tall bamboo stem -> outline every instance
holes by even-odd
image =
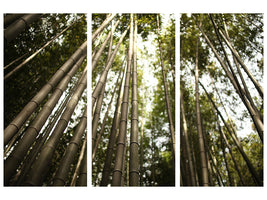
[[[124,154],[124,148],[126,148],[125,144],[127,128],[128,110],[129,93],[130,87],[131,69],[132,57],[133,27],[133,14],[131,14],[130,30],[128,55],[127,66],[127,72],[125,82],[123,98],[121,114],[120,128],[117,143],[117,148],[116,152],[114,169],[112,179],[112,186],[121,186],[121,181],[122,169]]]
[[[61,137],[64,131],[67,126],[73,112],[83,92],[86,87],[87,83],[87,78],[86,74],[87,70],[85,69],[82,80],[79,84],[79,85],[77,89],[68,103],[61,117],[54,130],[41,152],[40,155],[33,165],[33,166],[30,172],[27,180],[26,183],[30,185],[41,185],[43,180],[46,176],[47,168],[49,165],[53,156],[54,152]]]
[[[4,133],[4,144],[6,145],[21,127],[24,123],[29,117],[37,108],[40,104],[46,97],[48,94],[57,84],[69,70],[85,53],[86,55],[87,49],[87,42],[84,42],[75,52],[50,79],[47,84],[42,87],[41,89],[31,100],[22,110],[9,125],[5,128]]]

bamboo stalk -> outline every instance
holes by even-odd
[[[100,185],[103,186],[107,186],[108,182],[108,180],[111,169],[110,170],[112,159],[113,153],[117,135],[119,123],[121,112],[121,104],[123,96],[123,92],[125,81],[127,67],[125,67],[122,80],[121,81],[120,88],[117,99],[117,102],[114,114],[111,130],[109,138],[109,141],[106,154],[106,157],[103,169],[102,175],[102,179]]]
[[[8,80],[14,73],[18,71],[26,64],[30,61],[44,49],[48,46],[56,39],[66,31],[78,21],[74,21],[74,22],[64,29],[54,37],[50,40],[44,45],[36,51],[30,56],[26,59],[20,64],[7,74],[4,77],[4,81]]]
[[[241,71],[237,60],[233,53],[232,52],[234,62],[236,66],[238,73],[240,77],[245,90],[245,94],[251,105],[255,112],[257,116],[259,116],[262,123],[263,123],[263,118],[263,117],[258,109],[254,103],[254,102],[247,87],[246,83],[244,79]],[[263,124],[261,126],[261,122],[257,123],[258,120],[255,120],[257,124],[255,126],[259,135],[260,138],[263,144],[263,128],[262,131],[260,127],[263,127]],[[230,40],[226,27],[225,22],[224,25],[227,39],[230,41]]]
[[[110,14],[101,25],[97,30],[93,33],[91,39],[92,37],[92,43],[96,38],[97,36],[107,25],[116,15],[117,14]]]
[[[232,160],[234,163],[234,165],[240,179],[241,185],[245,185],[243,177],[241,173],[237,164],[237,162],[233,154],[232,149],[230,145],[227,140],[226,136],[222,128],[219,123],[218,121],[219,131],[222,138],[223,136],[223,138],[228,149],[231,156]]]
[[[121,116],[119,133],[117,141],[117,148],[116,152],[115,161],[112,179],[112,186],[121,186],[121,181],[122,169],[124,154],[124,148],[126,148],[125,144],[127,128],[128,110],[129,93],[130,87],[131,70],[132,56],[132,52],[133,24],[133,18],[131,13],[130,31],[129,42],[128,56],[127,65],[127,70],[124,89],[123,99],[121,109]]]
[[[104,50],[109,39],[112,38],[113,34],[113,33],[118,25],[120,21],[119,19],[114,26],[108,34],[105,40],[101,45],[99,49],[96,53],[92,58],[92,70],[93,72],[103,52],[103,50]]]
[[[115,48],[105,68],[101,75],[101,76],[92,94],[92,111],[95,104],[97,98],[100,93],[102,88],[105,83],[106,78],[109,70],[111,66],[112,65],[116,54],[119,48],[119,47],[123,40],[129,28],[129,25],[122,35]]]
[[[20,60],[29,54],[29,52],[28,52],[24,54],[11,62],[5,66],[4,65],[4,70],[5,70],[16,62]]]
[[[223,131],[223,129],[221,129],[221,127],[218,121],[217,123],[219,127],[219,131],[224,140],[226,144],[235,166],[236,171],[237,171],[242,185],[244,185],[244,181],[239,169],[236,161],[231,150],[231,147],[227,140],[227,139]],[[226,124],[224,119],[223,118],[223,117],[220,112],[216,106],[213,101],[212,102],[210,98],[210,100],[216,110],[218,114],[219,114],[223,121],[226,127],[228,127],[227,129],[231,136],[233,133],[236,136],[235,130],[233,129],[233,125],[231,122],[232,129],[229,128]],[[209,96],[207,92],[204,88],[204,85],[199,81],[200,84],[206,93],[209,98]],[[215,86],[214,87],[216,90],[218,94],[219,94]],[[219,96],[220,98],[220,95]]]
[[[81,163],[81,169],[80,169],[78,181],[76,185],[79,186],[87,186],[87,151],[85,151],[82,162]]]
[[[142,109],[141,118],[142,118],[141,123],[140,141],[140,186],[143,186],[143,179],[144,169],[143,165],[144,153],[144,146],[143,148],[144,144],[143,145],[144,137],[144,119],[146,115],[145,112],[144,108],[145,98],[145,93],[146,91],[144,89],[144,82],[142,85],[143,96],[142,97],[142,106],[141,111]]]
[[[231,71],[235,82],[236,82],[236,84],[240,93],[239,95],[242,100],[246,106],[252,118],[258,133],[262,141],[263,141],[263,124],[261,118],[260,113],[254,103],[246,86],[246,84],[241,73],[239,69],[239,67],[237,64],[237,69],[244,87],[246,89],[241,88],[241,86],[234,72],[229,60],[226,52],[219,36],[219,32],[217,28],[217,26],[212,17],[212,15],[209,15],[215,30],[216,34],[224,53],[226,60]],[[248,102],[245,98],[245,94],[248,100]],[[258,86],[256,85],[255,85],[256,87]]]
[[[202,130],[201,118],[200,113],[199,94],[199,90],[198,85],[199,81],[198,68],[198,45],[199,39],[197,39],[197,44],[196,57],[195,76],[195,96],[196,106],[197,124],[197,128],[199,143],[200,153],[201,159],[202,177],[203,186],[208,186],[208,175],[207,162],[205,154],[204,142],[204,138]]]
[[[45,178],[47,170],[49,166],[55,150],[60,139],[63,134],[64,131],[67,126],[73,112],[83,92],[86,87],[87,83],[87,71],[85,68],[83,75],[82,80],[67,105],[65,110],[64,111],[53,132],[40,153],[40,155],[33,165],[33,166],[26,181],[27,184],[32,185],[41,185],[44,178]]]
[[[183,129],[185,138],[185,144],[188,157],[189,165],[189,169],[191,178],[192,186],[196,186],[195,176],[194,172],[192,159],[190,146],[189,143],[187,127],[187,121],[186,123],[185,113],[183,97],[183,92],[181,88],[180,89],[180,107],[182,116],[183,126],[182,125]]]
[[[221,118],[224,124],[233,140],[238,149],[245,161],[248,167],[250,172],[254,179],[256,184],[258,185],[262,185],[262,181],[259,177],[255,169],[244,151],[242,146],[241,145],[241,144],[237,137],[234,135],[225,121],[219,110],[210,96],[206,90],[204,86],[201,82],[199,82],[202,87],[204,90],[207,96],[213,105],[217,112]]]
[[[22,110],[15,118],[7,127],[4,131],[4,144],[6,145],[10,140],[16,133],[28,118],[37,108],[40,104],[46,97],[48,94],[64,76],[74,64],[74,63],[78,61],[82,55],[86,54],[87,50],[87,42],[84,42],[75,52],[58,70],[50,79],[47,84],[42,87],[41,89],[31,100]]]
[[[139,155],[138,128],[138,121],[139,123],[138,116],[138,96],[137,75],[137,22],[135,18],[134,20],[134,26],[133,47],[133,58],[132,79],[132,104],[131,125],[130,146],[129,172],[129,186],[137,186],[140,184],[139,181]]]
[[[17,20],[6,28],[4,31],[4,37],[5,41],[9,42],[16,38],[19,33],[20,33],[34,21],[41,17],[41,14],[26,14],[28,15],[24,15]]]
[[[231,51],[234,55],[237,60],[243,68],[245,72],[246,72],[248,76],[251,80],[259,93],[262,98],[263,98],[264,94],[264,90],[248,69],[241,59],[238,53],[234,48],[231,43],[226,37],[221,30],[222,29],[219,29],[219,33],[222,37],[225,42]]]
[[[8,14],[4,16],[4,26],[5,28],[16,21],[18,19],[25,15],[26,14]]]
[[[74,172],[72,180],[70,186],[75,186],[77,181],[77,177],[79,173],[82,163],[82,161],[83,161],[86,156],[87,158],[87,151],[86,147],[87,143],[87,135],[86,133],[83,143],[82,148],[80,152],[80,154],[76,167],[75,172]]]
[[[214,157],[212,153],[213,153],[210,149],[208,144],[207,147],[208,153],[211,158],[211,161],[215,169],[215,171],[217,175],[218,182],[220,185],[221,186],[225,186],[225,183],[224,185],[223,180],[219,170],[218,169],[216,165],[217,161],[215,157],[215,155]]]
[[[40,135],[39,133],[40,141],[36,144],[35,144],[29,155],[23,163],[22,171],[19,178],[17,182],[17,185],[22,185],[23,182],[26,174],[27,174],[31,167],[37,155],[47,139],[51,131],[54,127],[59,118],[68,102],[71,97],[76,89],[78,85],[81,80],[81,76],[80,76],[78,81],[76,82],[74,88],[73,86],[67,96],[61,104],[54,115],[52,120],[48,122],[48,124],[45,129]]]
[[[223,157],[224,159],[227,172],[229,181],[229,186],[234,186],[233,180],[232,177],[231,172],[228,161],[227,160],[227,156],[225,151],[225,147],[222,135],[221,138],[221,148],[223,153]]]
[[[164,88],[165,96],[166,106],[169,122],[169,127],[171,135],[171,139],[172,145],[173,157],[175,161],[175,133],[173,121],[171,111],[170,103],[168,95],[168,90],[167,85],[165,72],[165,68],[163,58],[161,43],[159,32],[159,18],[157,14],[157,22],[158,30],[157,32],[158,36],[158,40],[160,55],[160,59],[161,63],[162,73],[164,84]]]
[[[187,162],[188,158],[188,156],[186,148],[185,139],[185,135],[181,133],[183,132],[181,130],[180,135],[180,141],[181,155],[180,160],[182,172],[183,182],[184,186],[192,186],[192,184],[190,170],[189,162]]]
[[[115,95],[117,87],[121,74],[121,73],[123,70],[123,64],[122,66],[116,82],[114,88],[113,93],[112,91],[112,96],[108,105],[108,107],[104,117],[103,120],[99,134],[98,133],[97,138],[94,145],[92,145],[92,161],[94,160],[98,146],[99,143],[102,135],[103,134],[105,129],[106,121],[108,117],[109,112],[111,108],[111,105],[113,101],[113,99]],[[94,138],[93,139],[94,141]]]
[[[203,30],[195,20],[196,23],[199,29],[202,33],[205,39],[212,50],[217,59],[220,63],[235,89],[237,93],[246,107],[252,119],[259,134],[259,135],[263,134],[264,128],[264,127],[259,115],[256,112],[250,104],[246,98],[244,98],[243,94],[245,94],[245,93],[244,89],[240,87],[236,78],[228,69],[226,65],[221,58],[213,45]],[[192,15],[194,19],[196,18]]]
[[[67,176],[70,169],[71,163],[73,162],[74,158],[75,155],[78,150],[79,145],[82,138],[82,136],[85,131],[87,124],[87,107],[86,107],[78,125],[76,129],[75,128],[75,133],[66,149],[64,154],[61,160],[55,176],[53,181],[53,185],[56,186],[64,186],[66,183]]]
[[[96,137],[97,131],[98,121],[99,123],[100,114],[103,102],[104,97],[105,89],[107,78],[107,76],[106,75],[104,82],[105,82],[98,97],[98,98],[94,112],[92,123],[92,155],[95,148]],[[108,63],[111,56],[112,48],[113,38],[113,34],[111,34],[111,36],[110,41],[108,54],[106,64]],[[113,30],[110,32],[113,33]],[[93,154],[92,157],[93,159]]]
[[[28,151],[28,150],[34,142],[36,138],[52,111],[54,107],[57,103],[66,88],[72,77],[80,67],[85,57],[85,55],[83,55],[74,66],[66,75],[58,85],[55,89],[54,93],[53,93],[49,99],[43,107],[41,111],[36,117],[27,130],[23,137],[16,146],[16,147],[12,153],[5,162],[5,182],[7,183],[11,177],[15,172],[16,169]]]

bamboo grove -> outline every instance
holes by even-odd
[[[181,180],[180,185],[185,186],[263,186],[263,100],[264,92],[262,87],[263,81],[263,14],[181,14],[180,23],[180,68],[181,72],[180,87],[180,122],[181,160],[180,164]]]
[[[3,136],[4,152],[4,186],[87,186],[87,161],[92,166],[92,186],[175,186],[175,160],[180,159],[179,173],[181,186],[263,186],[263,143],[264,139],[263,106],[264,93],[263,84],[263,14],[180,14],[180,73],[179,102],[179,110],[175,104],[175,15],[159,14],[92,14],[91,51],[87,52],[87,23],[85,14],[4,14],[4,65],[3,69],[4,95],[4,132]],[[88,68],[91,75],[91,93],[87,94],[87,55],[90,52],[91,62]],[[87,153],[87,118],[88,112],[91,118],[90,143],[90,157]],[[179,130],[180,151],[176,155],[175,122],[180,123]],[[180,119],[175,119],[176,109],[180,114]],[[87,107],[87,95],[91,104]]]
[[[175,118],[175,76],[175,26],[173,17],[164,35],[162,29],[162,16],[157,14],[92,14],[92,108],[92,184],[96,186],[150,186],[165,185],[174,186],[175,182],[174,164],[175,160],[175,129],[174,124]],[[153,55],[145,48],[154,45]],[[158,83],[152,83],[152,79],[156,79]],[[149,88],[148,84],[154,85]],[[146,104],[151,105],[148,109]]]
[[[4,159],[4,186],[87,186],[86,132],[87,120],[86,91],[87,83],[87,76],[86,57],[87,53],[86,30],[86,14],[5,14],[4,19],[4,36],[5,40],[4,49],[4,98],[5,102]]]

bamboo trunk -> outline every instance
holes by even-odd
[[[251,80],[259,93],[262,98],[263,98],[264,94],[264,90],[251,73],[241,59],[238,53],[234,48],[230,42],[225,36],[221,30],[219,28],[219,33],[231,51],[234,55],[235,57],[242,67],[247,74],[248,76]]]
[[[169,126],[171,135],[172,148],[173,154],[173,158],[175,161],[175,133],[173,121],[171,112],[170,103],[168,96],[168,90],[166,81],[163,57],[161,44],[159,32],[159,17],[157,14],[157,21],[158,29],[157,33],[158,35],[158,39],[160,55],[161,64],[163,80],[164,82],[164,90],[165,94],[166,106],[169,122]]]
[[[12,61],[8,64],[5,66],[4,65],[4,70],[5,70],[12,65],[23,58],[29,54],[29,52],[26,53],[16,59]]]
[[[79,177],[78,181],[76,185],[79,186],[87,186],[87,152],[85,151],[82,162],[81,163],[81,168],[79,173]]]
[[[183,126],[182,125],[183,129],[185,138],[185,144],[188,157],[189,164],[189,168],[191,180],[192,186],[196,186],[195,176],[193,166],[192,157],[188,136],[187,128],[187,124],[185,116],[184,104],[183,97],[183,92],[181,88],[180,91],[180,107],[182,116]]]
[[[213,166],[215,169],[216,174],[218,178],[217,177],[219,184],[220,182],[220,186],[225,186],[223,182],[223,180],[219,170],[218,169],[216,165],[217,162],[215,157],[213,155],[208,145],[207,146],[208,154],[210,155],[212,164],[213,164]]]
[[[209,156],[207,152],[205,152],[205,155],[207,159],[208,176],[209,182],[209,186],[215,186],[215,184],[213,180],[213,177],[216,176],[214,168],[212,166],[210,161]],[[214,177],[216,178],[218,177]]]
[[[216,169],[211,160],[210,161],[209,159],[208,164],[210,167],[209,168],[212,172],[213,175],[217,181],[218,185],[221,186],[222,186],[222,184],[217,173],[216,174]],[[216,186],[215,183],[210,183],[211,186]]]
[[[193,163],[194,173],[195,174],[196,186],[199,186],[199,179],[196,167],[196,162],[194,150],[192,146],[192,142],[191,144],[192,154],[193,161],[192,159]]]
[[[220,43],[224,53],[226,60],[231,71],[235,82],[238,88],[237,89],[239,92],[240,90],[239,95],[242,100],[247,108],[252,118],[258,133],[262,141],[263,141],[263,124],[261,115],[254,103],[248,90],[246,86],[246,84],[241,73],[239,69],[239,66],[237,65],[238,72],[239,74],[244,87],[244,89],[242,88],[241,87],[239,82],[231,65],[226,52],[220,38],[216,23],[213,20],[212,15],[209,15],[212,22],[218,39]],[[246,96],[248,100],[245,99],[245,94]],[[255,85],[256,87],[259,85]],[[254,80],[256,80],[252,78],[254,77],[251,78]]]
[[[92,43],[96,38],[97,36],[107,25],[116,15],[117,14],[110,14],[101,25],[92,35]]]
[[[48,94],[56,85],[69,70],[74,64],[76,62],[87,52],[87,42],[84,42],[75,52],[50,79],[47,84],[42,87],[41,89],[31,100],[22,110],[16,117],[8,126],[4,131],[4,145],[6,145],[10,140],[22,126],[24,123],[29,117],[37,108],[40,104],[46,97]]]
[[[121,67],[121,69],[116,82],[114,88],[114,90],[113,90],[111,99],[108,105],[108,107],[104,117],[103,120],[100,131],[98,135],[96,140],[92,146],[92,161],[94,160],[95,156],[98,146],[99,143],[102,135],[104,133],[107,117],[108,119],[109,110],[110,112],[112,102],[116,92],[117,86],[118,85],[121,74],[121,73],[123,69]],[[93,139],[94,141],[94,138]]]
[[[103,52],[103,50],[104,50],[109,39],[112,38],[114,32],[120,21],[119,19],[114,26],[113,26],[111,30],[108,34],[105,40],[101,45],[99,49],[92,58],[92,70],[93,72]],[[111,40],[112,42],[112,39]]]
[[[260,118],[261,118],[258,114],[249,103],[247,99],[245,98],[244,98],[243,94],[245,94],[245,92],[243,88],[242,89],[238,83],[238,81],[236,78],[228,69],[226,65],[221,58],[211,42],[205,33],[202,29],[196,21],[196,23],[199,29],[202,33],[205,39],[212,50],[217,59],[220,63],[229,79],[234,87],[237,93],[240,97],[242,101],[246,107],[252,119],[259,134],[260,135],[262,134],[263,136],[263,131],[264,129],[263,124]],[[194,19],[196,18],[192,15]]]
[[[234,62],[235,64],[239,75],[245,90],[245,94],[251,105],[255,112],[257,116],[261,116],[260,117],[261,122],[258,122],[258,126],[256,123],[256,128],[260,138],[263,144],[263,127],[262,127],[262,131],[260,127],[262,126],[263,126],[263,121],[263,117],[258,109],[254,103],[254,102],[247,87],[246,83],[244,79],[237,60],[233,53],[232,52]],[[226,33],[226,36],[228,40],[229,42],[230,40],[226,27],[225,23],[224,25]],[[262,97],[263,99],[263,96]],[[262,125],[261,124],[262,122]]]
[[[30,154],[27,157],[23,162],[23,166],[21,170],[22,171],[18,180],[16,184],[18,185],[22,185],[23,182],[25,177],[30,169],[33,163],[45,142],[49,136],[49,135],[51,131],[54,127],[58,119],[62,113],[64,109],[67,104],[73,93],[76,89],[78,84],[81,80],[81,75],[79,79],[77,82],[76,82],[74,87],[72,88],[67,96],[61,104],[53,116],[54,117],[50,120],[49,120],[48,124],[45,128],[43,132],[41,133],[37,139],[37,141],[34,145],[34,146],[31,150]]]
[[[30,125],[23,137],[16,146],[12,153],[5,162],[5,184],[8,184],[9,181],[12,176],[16,171],[17,168],[32,145],[46,121],[49,116],[53,110],[54,106],[58,103],[58,101],[66,88],[72,77],[80,67],[85,57],[85,55],[78,60],[78,61],[62,80],[55,89],[54,92],[46,103],[43,107],[41,111]]]
[[[104,97],[106,83],[107,79],[107,74],[104,81],[104,85],[103,85],[100,93],[98,97],[98,98],[94,112],[94,114],[92,122],[92,155],[95,148],[96,136],[97,132],[97,128],[100,116],[100,114]],[[107,65],[111,56],[112,48],[113,39],[113,35],[111,35],[109,49],[106,64]],[[113,32],[112,30],[111,33]],[[93,154],[92,157],[93,159]]]
[[[151,137],[152,143],[151,147],[152,161],[152,173],[151,171],[152,175],[151,174],[152,178],[152,186],[155,186],[155,163],[156,165],[155,158],[155,134],[154,127],[155,121],[154,123],[152,112],[151,114]]]
[[[144,152],[143,148],[144,128],[144,117],[145,119],[144,115],[145,111],[144,111],[145,95],[144,86],[144,82],[142,85],[143,96],[142,101],[142,110],[141,119],[142,117],[141,124],[140,141],[140,186],[144,186],[143,181],[144,168],[143,166]]]
[[[220,104],[221,104],[226,115],[228,117],[231,128],[234,134],[236,135],[236,134],[233,122],[227,111],[225,106],[224,105],[223,101],[219,92],[213,80],[212,79],[211,77],[211,81],[213,88],[216,92],[219,98],[220,102]],[[216,114],[215,112],[214,114]]]
[[[208,175],[207,162],[205,154],[204,140],[202,131],[201,118],[200,113],[199,94],[199,90],[198,85],[199,81],[198,69],[198,39],[197,42],[196,58],[195,77],[195,90],[196,106],[197,124],[197,128],[199,143],[200,152],[201,162],[202,174],[202,178],[203,186],[208,186]]]
[[[244,182],[242,175],[237,164],[237,162],[232,152],[232,149],[229,143],[228,142],[225,134],[219,123],[219,121],[218,121],[219,131],[221,136],[224,140],[227,147],[231,156],[232,160],[234,163],[234,165],[240,179],[242,185],[245,185]],[[218,120],[218,118],[216,119]]]
[[[132,79],[132,105],[131,126],[130,146],[129,175],[129,186],[138,186],[139,184],[139,153],[138,149],[139,145],[138,140],[138,96],[137,75],[137,23],[135,18],[134,23],[134,27],[133,48],[133,58]]]
[[[172,62],[174,62],[171,56],[171,51],[173,50],[169,50],[168,52],[169,58],[171,60],[169,60],[171,67],[171,71],[173,82],[174,90],[175,92],[175,63]]]
[[[100,93],[102,88],[105,83],[106,78],[109,70],[111,66],[113,63],[113,61],[118,50],[120,45],[122,42],[129,28],[129,26],[124,32],[121,37],[116,46],[107,64],[103,72],[102,73],[100,78],[92,94],[92,111],[95,104],[97,98]]]
[[[19,33],[20,33],[26,28],[33,22],[41,17],[41,14],[26,14],[28,15],[24,15],[17,20],[9,26],[4,30],[4,37],[5,41],[9,42],[16,38]]]
[[[14,73],[18,71],[26,64],[30,61],[44,49],[49,45],[56,39],[72,26],[78,21],[75,21],[63,30],[50,40],[44,45],[30,56],[26,59],[20,64],[7,74],[4,77],[4,81],[8,80]]]
[[[127,66],[127,72],[125,82],[123,98],[121,109],[121,117],[119,133],[117,143],[117,148],[116,152],[114,169],[112,179],[112,186],[120,186],[121,184],[122,167],[123,163],[124,153],[124,148],[126,148],[125,144],[127,128],[128,110],[129,93],[130,87],[131,69],[132,57],[133,27],[133,14],[131,14],[131,18],[130,29],[128,57]]]
[[[183,167],[182,171],[183,173],[183,179],[184,177],[183,182],[184,186],[192,186],[192,182],[191,178],[189,162],[187,162],[188,155],[186,150],[185,139],[184,134],[183,136],[182,131],[181,129],[180,140],[181,142],[180,143],[181,147],[180,145],[181,151],[181,167]],[[182,128],[181,126],[180,128]]]
[[[66,183],[68,174],[75,155],[78,150],[79,145],[81,141],[83,133],[84,133],[87,125],[87,107],[84,111],[82,118],[80,120],[79,124],[75,130],[74,136],[72,138],[68,146],[65,151],[65,153],[63,157],[60,162],[59,167],[54,178],[53,183],[54,186],[64,186]]]
[[[224,142],[222,136],[221,137],[221,146],[223,154],[223,156],[225,163],[228,176],[229,182],[229,186],[234,186],[234,181],[233,183],[232,175],[230,169],[229,164],[227,160],[227,156],[225,150]]]
[[[127,161],[128,161],[129,157],[129,150],[127,148],[128,144],[127,146],[128,141],[127,143],[127,139],[125,136],[125,142],[124,155],[122,163],[122,170],[121,181],[120,186],[130,186],[126,184],[130,183],[129,182],[129,165]]]
[[[120,88],[117,99],[117,102],[114,114],[111,130],[109,138],[109,141],[106,154],[106,157],[103,169],[102,175],[101,186],[107,186],[108,184],[109,175],[111,170],[110,167],[111,167],[112,157],[117,135],[119,122],[121,113],[121,104],[123,96],[123,90],[125,82],[126,73],[127,67],[125,67],[122,80],[121,81]]]
[[[232,133],[232,132],[227,124],[224,119],[217,107],[201,82],[199,82],[202,87],[207,95],[207,96],[213,105],[217,112],[221,118],[224,124],[233,140],[238,149],[245,161],[248,167],[251,174],[254,178],[255,182],[257,185],[261,185],[263,184],[261,179],[259,178],[258,174],[257,174],[255,169],[247,156],[242,147],[240,142],[237,137],[233,134]]]
[[[256,113],[261,117],[261,121],[263,122],[263,117],[256,106],[255,105],[253,100],[251,96],[246,83],[241,72],[238,62],[233,53],[231,54],[234,56],[232,56],[237,69],[239,75],[245,90],[245,94],[252,106]],[[226,36],[228,40],[229,42],[230,40],[230,39],[226,26],[225,22],[224,24],[225,32],[226,32]],[[262,140],[263,142],[263,138],[261,138]]]
[[[26,183],[30,185],[41,185],[44,178],[45,178],[47,170],[53,156],[54,152],[61,137],[64,131],[67,126],[73,112],[83,92],[86,87],[87,83],[86,69],[85,69],[82,80],[79,84],[78,88],[77,89],[68,103],[61,117],[54,130],[41,152],[40,155],[33,165],[33,166],[30,172],[27,180]]]
[[[104,80],[105,82],[98,97],[96,105],[94,112],[94,114],[92,118],[92,152],[95,147],[97,131],[98,123],[100,118],[100,114],[101,110],[104,97],[106,83],[106,79]]]
[[[4,28],[5,28],[16,21],[18,19],[25,15],[26,14],[8,14],[4,16]]]
[[[78,160],[72,180],[70,184],[70,186],[75,186],[77,181],[77,177],[80,171],[81,167],[85,167],[84,165],[82,166],[82,163],[85,158],[85,156],[87,160],[87,134],[86,132],[85,138],[84,138],[82,146]],[[83,168],[83,173],[85,169]],[[84,181],[84,178],[83,179]]]

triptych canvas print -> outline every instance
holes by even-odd
[[[264,97],[264,53],[264,22],[263,13],[59,13],[3,13],[3,177],[3,187],[32,186],[78,186],[96,187],[100,186],[139,187],[216,187],[263,186]]]

